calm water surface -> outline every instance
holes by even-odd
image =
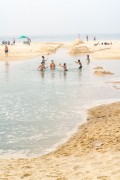
[[[6,61],[0,62],[0,157],[16,157],[27,156],[27,157],[40,155],[47,152],[63,139],[65,139],[72,130],[80,123],[84,120],[84,113],[87,108],[94,105],[107,102],[116,101],[120,99],[120,90],[115,88],[110,84],[106,84],[105,82],[120,80],[120,73],[119,69],[120,65],[120,61],[93,61],[88,65],[86,61],[86,56],[81,56],[83,67],[82,71],[78,70],[78,65],[73,61],[78,59],[78,57],[71,57],[64,50],[60,50],[54,55],[49,56],[46,65],[49,66],[50,60],[54,59],[56,63],[57,67],[55,71],[51,71],[49,68],[42,72],[38,71],[37,68],[41,61],[41,57],[30,60],[11,62]],[[116,73],[112,76],[102,77],[95,77],[93,74],[93,68],[97,66],[97,65],[102,66],[107,70]],[[69,71],[65,72],[58,66],[60,62],[67,62]]]

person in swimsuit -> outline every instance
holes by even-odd
[[[8,47],[9,46],[5,45],[5,51],[4,49],[6,57],[8,57]]]
[[[82,69],[82,64],[80,60],[76,61],[78,62],[75,61],[75,63],[79,64],[79,68],[77,69]]]
[[[42,71],[46,69],[48,67],[45,67],[44,63],[41,62],[41,64],[38,68],[38,70],[41,70]]]
[[[64,71],[68,71],[67,68],[67,66],[65,62],[62,66],[60,62],[59,66],[63,67]]]
[[[86,35],[86,39],[88,42],[88,35]]]
[[[54,60],[52,60],[50,66],[50,67],[51,70],[55,69],[55,65]]]
[[[87,59],[86,59],[89,65],[90,62],[90,58],[89,55],[87,55]]]

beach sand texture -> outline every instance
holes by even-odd
[[[113,103],[108,105],[103,105],[90,109],[88,115],[87,122],[80,126],[76,134],[71,137],[67,142],[59,147],[56,151],[52,152],[47,155],[37,158],[26,159],[22,158],[18,159],[0,160],[0,178],[8,180],[18,180],[22,179],[29,180],[97,180],[120,180],[120,102],[117,103]]]
[[[66,48],[69,54],[73,56],[89,53],[91,55],[91,59],[102,59],[100,60],[110,59],[114,60],[116,59],[120,59],[120,41],[110,41],[113,43],[110,45],[101,45],[102,41],[99,41],[100,45],[94,46],[95,42],[93,41],[88,42],[84,41],[84,42],[79,39],[78,39],[73,42],[45,42],[47,43],[35,42],[31,43],[31,45],[25,45],[21,43],[19,43],[13,46],[9,46],[9,57],[6,58],[4,52],[4,47],[2,44],[0,47],[0,61],[3,60],[18,60],[29,59],[43,55],[47,55],[55,53],[60,48]]]

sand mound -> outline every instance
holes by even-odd
[[[100,69],[103,69],[103,67],[98,66],[93,69],[98,69],[96,70]]]
[[[69,54],[74,55],[85,53],[89,53],[90,52],[88,48],[85,46],[73,46],[71,49],[70,47]]]
[[[79,39],[76,39],[72,44],[72,46],[77,46],[84,43],[83,42],[83,41]]]
[[[89,53],[90,52],[88,48],[87,47],[83,45],[83,41],[82,41],[79,39],[75,40],[68,48],[69,50],[69,54],[74,55],[85,53]]]
[[[44,45],[40,48],[40,52],[44,54],[48,54],[55,53],[58,49],[59,48],[62,46],[60,44],[56,45],[58,44],[51,44],[53,45],[49,44],[51,45]]]
[[[95,71],[94,74],[98,76],[104,76],[109,75],[113,75],[113,73],[109,71]]]

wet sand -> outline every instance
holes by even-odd
[[[88,115],[87,122],[80,126],[76,134],[71,137],[66,143],[62,145],[55,151],[44,156],[37,158],[26,159],[22,158],[15,160],[16,159],[4,160],[0,159],[0,178],[8,180],[16,180],[20,179],[31,180],[35,179],[36,180],[83,180],[91,180],[95,179],[102,180],[114,180],[120,179],[120,102],[116,102],[118,103],[114,103],[107,105],[103,105],[93,108],[88,111]]]

